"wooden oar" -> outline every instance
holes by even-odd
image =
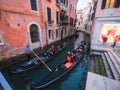
[[[32,51],[34,55],[38,58],[41,63],[44,64],[47,69],[51,72],[53,71],[41,60],[41,58],[33,51]]]

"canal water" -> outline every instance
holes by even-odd
[[[66,75],[62,78],[58,80],[49,86],[44,89],[47,90],[54,90],[52,89],[57,90],[84,90],[85,88],[85,84],[86,78],[84,77],[86,77],[88,62],[88,57],[85,55],[84,57],[78,65],[74,68]],[[12,68],[10,67],[6,68],[2,70],[2,72],[6,79],[13,89],[14,90],[26,90],[26,84],[25,80],[28,78],[30,78],[32,82],[36,82],[42,79],[48,74],[49,74],[49,71],[45,68],[46,67],[42,65],[37,68],[21,73],[14,75],[8,75],[6,72],[8,68]],[[83,36],[82,38],[80,34],[79,36],[76,40],[75,38],[69,39],[66,41],[68,45],[65,49],[64,51],[63,51],[58,55],[53,58],[55,59],[53,59],[49,62],[47,62],[47,64],[52,70],[54,69],[65,59],[67,52],[72,50],[72,49],[77,47],[80,43],[80,42],[83,38]],[[22,62],[13,66],[11,67],[15,67],[19,65],[24,62]]]

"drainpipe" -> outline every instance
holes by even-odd
[[[46,45],[48,45],[48,41],[47,32],[47,26],[46,22],[44,23],[45,27],[46,39]]]

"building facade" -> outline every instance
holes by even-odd
[[[115,37],[119,37],[118,36],[120,37],[120,0],[98,0],[97,5],[96,12],[93,25],[92,30],[91,36],[92,45],[97,44],[101,45],[104,41],[106,44],[107,45],[111,45],[114,41]],[[119,45],[120,45],[120,41],[116,44]]]
[[[82,9],[77,11],[77,17],[78,21],[76,25],[76,27],[82,29],[80,30],[84,30],[86,33],[90,34],[92,27],[92,26],[94,19],[96,8],[96,2],[98,2],[94,0],[90,0],[92,1],[86,4],[88,5]]]
[[[83,10],[81,9],[79,10],[77,10],[77,17],[76,28],[77,30],[82,29],[84,28],[83,21]]]
[[[0,0],[0,52],[5,53],[3,54],[7,57],[10,57],[17,54],[23,53],[24,46],[26,45],[30,45],[31,49],[35,49],[41,47],[43,47],[48,44],[52,43],[56,41],[64,38],[73,34],[74,32],[75,23],[76,19],[76,8],[77,0],[16,0]]]

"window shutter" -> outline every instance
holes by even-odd
[[[102,5],[101,9],[105,9],[106,1],[107,0],[102,0]]]
[[[114,7],[117,8],[119,8],[120,6],[120,0],[116,0],[115,3]]]

